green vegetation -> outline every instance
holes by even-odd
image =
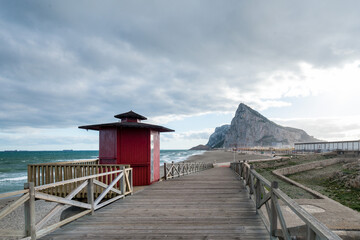
[[[328,180],[324,182],[323,186],[326,187],[325,191],[321,193],[339,202],[344,205],[349,207],[360,212],[360,189],[349,187],[342,183],[338,181],[336,181]]]
[[[315,197],[306,191],[296,186],[290,184],[278,178],[274,175],[269,170],[265,169],[256,169],[256,171],[264,177],[271,182],[273,181],[277,181],[280,189],[286,194],[290,197],[294,199],[314,199]]]
[[[352,187],[348,184],[348,180],[359,174],[359,169],[348,167],[342,163],[323,168],[319,168],[304,172],[302,172],[288,176],[289,178],[306,186],[355,210],[360,211],[360,189]],[[321,160],[328,159],[335,156],[326,156],[315,154],[317,155],[309,155],[293,156],[287,160],[281,160],[269,162],[263,162],[255,163],[254,166],[257,172],[258,172],[271,182],[276,180],[279,184],[279,188],[289,196],[294,199],[304,198],[309,199],[315,198],[314,196],[302,189],[281,180],[271,173],[273,170],[301,164]]]
[[[288,176],[290,178],[310,188],[315,190],[328,197],[339,202],[344,205],[349,207],[355,210],[360,211],[360,189],[353,188],[347,183],[347,179],[351,178],[352,174],[353,175],[359,174],[356,169],[352,169],[344,168],[344,163],[329,166],[324,168],[311,170],[306,172],[299,173]]]

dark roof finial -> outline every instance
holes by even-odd
[[[131,110],[131,111],[124,113],[113,116],[116,118],[123,119],[132,119],[147,120],[147,118],[141,115],[136,113]]]

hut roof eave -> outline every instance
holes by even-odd
[[[161,132],[174,132],[174,130],[162,126],[156,125],[143,123],[135,122],[115,122],[113,123],[97,124],[93,125],[79,126],[80,129],[95,130],[99,130],[107,128],[146,128],[155,130]]]

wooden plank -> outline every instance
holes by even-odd
[[[0,215],[0,219],[4,218],[6,216],[20,206],[30,198],[29,195],[29,193],[27,193],[13,203],[5,208],[1,210]]]
[[[106,188],[109,186],[95,179],[93,181],[94,184],[102,187],[106,189]],[[122,193],[122,192],[114,188],[111,188],[110,190],[116,193],[121,195]]]
[[[44,239],[77,239],[81,238],[102,239],[112,239],[116,238],[133,239],[211,239],[268,239],[268,233],[261,220],[260,216],[255,214],[254,204],[248,199],[247,194],[234,172],[227,168],[216,168],[161,182],[155,183],[130,197],[126,197],[96,211],[96,214],[82,218],[44,237]]]
[[[300,206],[292,199],[279,190],[274,190],[274,192],[282,201],[288,205],[291,210],[309,226],[315,232],[317,236],[324,238],[331,239],[335,239],[340,240],[341,238],[337,235],[331,231],[322,223]]]
[[[87,187],[87,201],[89,205],[90,203],[91,209],[91,213],[93,216],[95,207],[94,204],[94,183],[95,179],[90,179],[86,182],[88,182]]]
[[[266,196],[263,192],[264,196],[263,198],[260,202],[258,208],[259,208],[263,205],[269,200],[271,199],[271,193],[267,193]]]
[[[24,231],[19,230],[7,229],[0,229],[0,236],[3,237],[13,237],[8,239],[13,239],[15,237],[24,237]]]
[[[66,204],[83,208],[90,209],[91,209],[91,206],[88,204],[76,201],[63,198],[55,196],[50,195],[48,194],[37,192],[35,194],[36,198],[42,199],[45,200],[59,203]]]
[[[126,189],[129,189],[125,191],[128,192],[132,192],[132,191],[129,179],[129,172],[126,170],[125,169],[124,174],[126,185]]]
[[[43,227],[46,222],[54,216],[64,208],[65,206],[61,204],[59,204],[53,208],[47,215],[36,224],[36,229],[38,230]],[[64,198],[69,200],[76,196],[76,194],[84,188],[88,183],[88,181],[85,181],[80,185],[67,196]]]
[[[280,206],[276,197],[273,199],[272,200],[274,201],[275,207],[279,221],[280,222],[283,236],[283,238],[287,240],[291,240],[289,232],[287,228],[285,220],[282,214],[282,212]]]
[[[100,204],[98,204],[95,206],[95,210],[96,210],[105,206],[119,199],[124,198],[125,195],[120,195],[115,197],[114,197]]]
[[[124,171],[120,173],[109,185],[100,195],[95,201],[94,203],[95,207],[105,196],[113,187],[120,179],[120,178],[124,177]]]
[[[26,193],[30,192],[29,191],[28,189],[24,190],[20,190],[11,192],[2,193],[0,194],[0,198],[5,198],[13,196],[20,195]]]
[[[90,176],[81,177],[79,178],[71,179],[57,183],[48,184],[36,187],[35,188],[36,191],[38,191],[50,188],[57,186],[74,183],[77,182],[87,180],[93,178],[95,178],[105,176],[109,174],[110,173],[101,173],[103,174],[98,174]],[[120,170],[118,171],[114,171],[111,173],[118,173],[122,171]]]
[[[35,195],[34,184],[33,182],[29,182],[24,184],[24,188],[29,189],[29,198],[27,202],[26,201],[24,205],[25,215],[25,236],[30,236],[32,240],[37,238],[36,237],[35,218]]]
[[[43,229],[38,231],[37,233],[37,237],[39,238],[53,231],[62,226],[79,218],[91,212],[91,210],[84,210],[84,211],[66,219],[59,222]]]

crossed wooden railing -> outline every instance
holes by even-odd
[[[256,207],[256,211],[261,217],[266,227],[270,234],[270,239],[275,239],[280,236],[287,240],[296,239],[296,236],[291,236],[281,209],[279,204],[279,200],[286,204],[306,225],[307,229],[307,240],[323,239],[340,240],[341,238],[334,233],[323,224],[305,210],[278,188],[278,183],[275,181],[271,183],[254,170],[252,165],[250,165],[244,161],[242,162],[234,162],[230,164],[230,168],[240,175],[241,178],[244,182],[250,194],[250,198],[254,200]],[[278,220],[280,222],[281,228],[281,233],[277,229]],[[260,209],[265,206],[266,211]]]
[[[199,163],[195,162],[191,163],[187,163],[181,162],[182,163],[177,163],[171,162],[173,163],[164,163],[164,176],[165,180],[186,175],[204,170],[211,168],[213,168],[213,164],[211,163]]]
[[[20,196],[16,201],[1,210],[0,215],[0,219],[5,217],[23,204],[25,208],[25,227],[24,231],[1,229],[0,234],[1,236],[24,237],[24,239],[35,239],[43,236],[68,223],[89,213],[93,214],[95,210],[133,193],[132,176],[132,168],[127,168],[123,165],[120,170],[113,171],[90,175],[43,185],[37,186],[32,182],[25,183],[24,190],[0,194],[0,199],[16,196]],[[47,222],[66,207],[65,205],[75,206],[85,209],[85,210],[73,216],[63,220],[50,226],[44,227]],[[40,199],[58,203],[46,216],[36,223],[35,220],[35,199]],[[62,186],[67,187],[77,183],[76,188],[72,188],[71,192],[64,197],[53,195],[47,190]],[[73,199],[77,194],[85,190],[87,201],[85,202],[78,201]],[[101,194],[95,194],[94,187],[102,188]],[[114,176],[112,181],[108,183],[103,182],[104,178],[109,180],[109,176]],[[112,198],[105,198],[110,191]]]
[[[59,162],[52,163],[32,164],[28,164],[28,182],[34,182],[35,187],[58,182],[82,177],[92,175],[108,172],[114,171],[123,169],[121,167],[129,168],[131,165],[119,165],[99,164],[98,158],[93,160],[82,160]],[[45,193],[62,197],[66,196],[76,188],[77,188],[80,183],[75,182],[65,186],[63,185],[43,190]],[[113,174],[97,179],[107,185],[114,180],[116,176]],[[82,189],[74,198],[86,198],[86,191]],[[94,190],[95,197],[102,193],[102,189],[100,186],[96,186]],[[117,194],[113,192],[109,192],[107,197],[112,197]],[[119,185],[115,186],[115,187],[119,188]]]

